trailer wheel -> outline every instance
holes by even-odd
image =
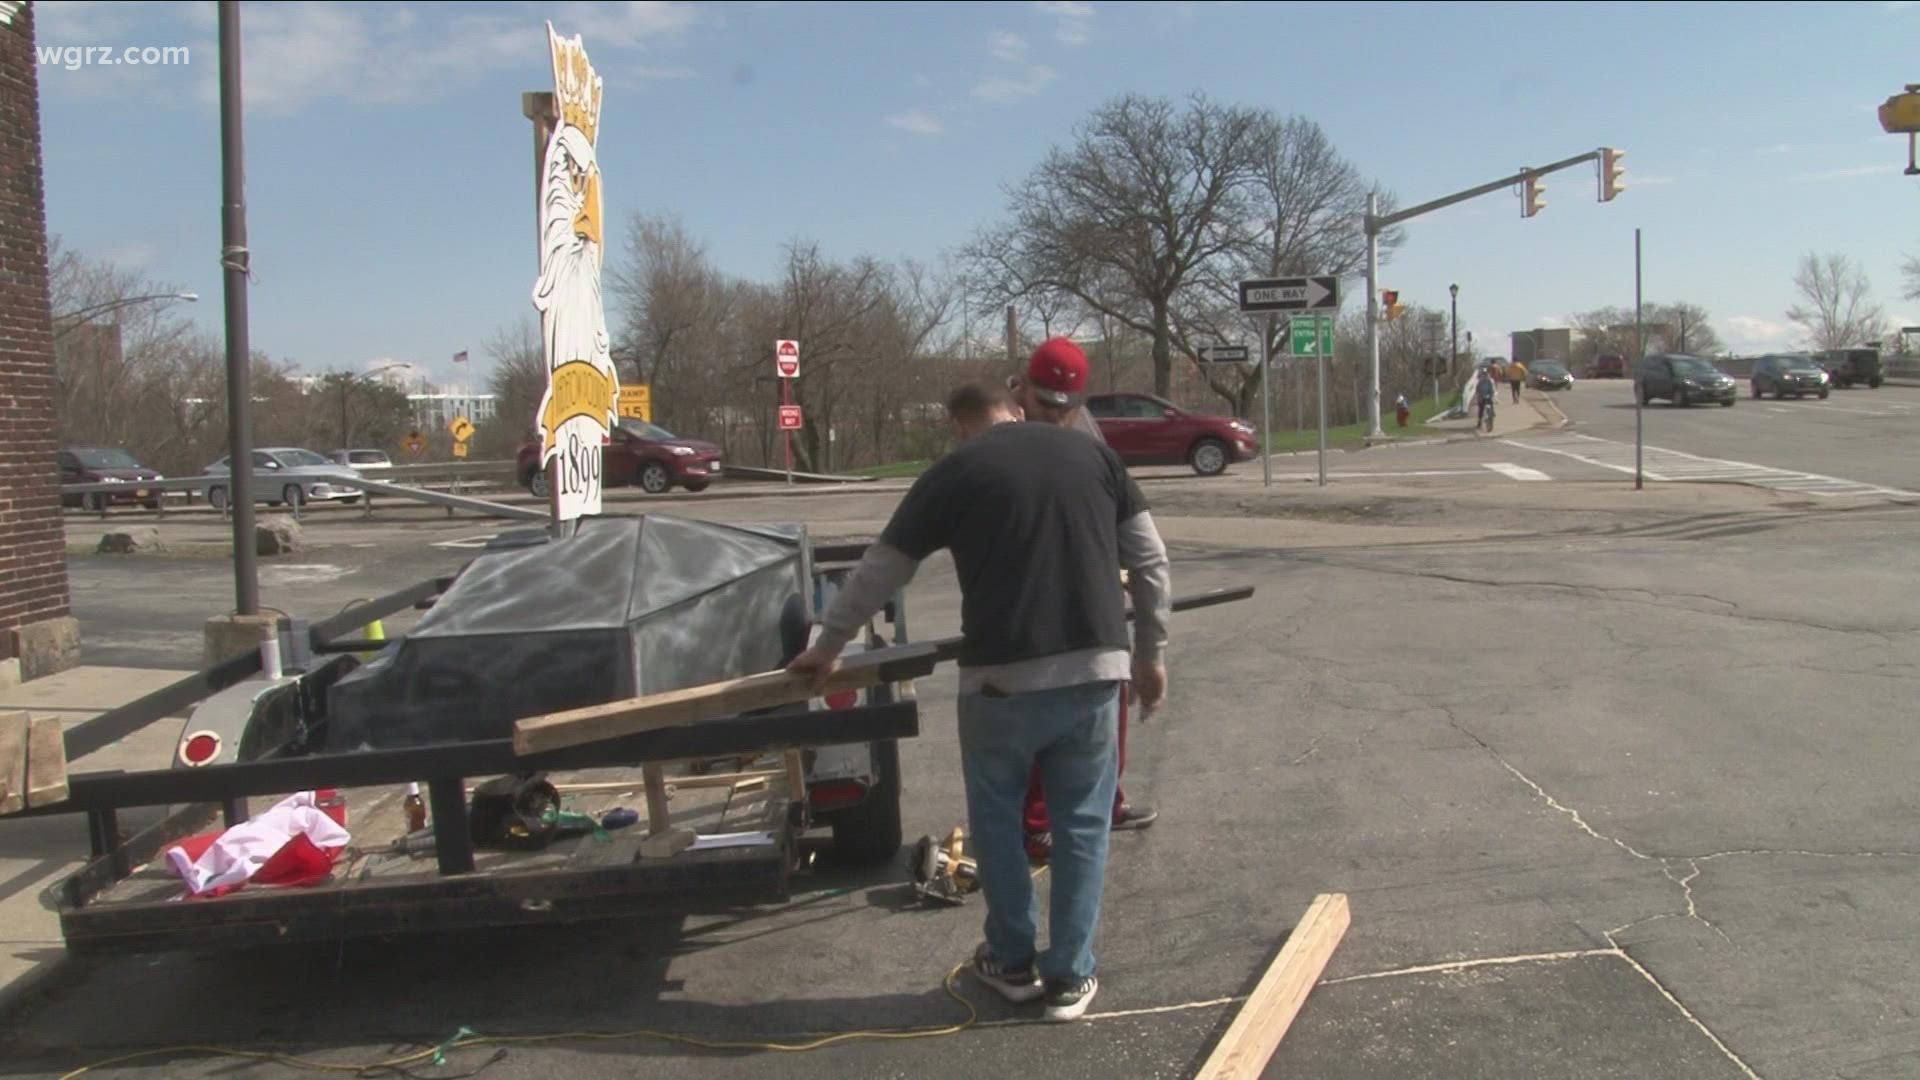
[[[903,840],[900,799],[898,742],[893,739],[874,743],[876,782],[865,801],[856,806],[833,812],[830,818],[835,860],[847,865],[874,865],[891,861],[896,857]]]

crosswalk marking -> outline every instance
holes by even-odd
[[[1545,472],[1520,465],[1502,462],[1483,463],[1484,468],[1506,476],[1517,481],[1548,481],[1552,478]]]
[[[1805,472],[1696,455],[1653,446],[1645,446],[1642,472],[1648,480],[1668,482],[1733,482],[1794,493],[1828,497],[1920,497],[1920,493]],[[1629,475],[1634,474],[1634,445],[1572,432],[1556,433],[1504,440],[1508,445],[1564,457]]]

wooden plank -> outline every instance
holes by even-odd
[[[1256,1080],[1263,1074],[1271,1058],[1347,930],[1351,919],[1346,894],[1321,894],[1317,896],[1196,1076],[1196,1080]]]
[[[929,671],[937,649],[932,644],[900,646],[850,655],[822,689],[816,689],[808,677],[779,670],[709,684],[519,720],[514,727],[513,746],[516,754],[523,756],[669,727],[676,727],[804,701],[824,693],[864,689],[886,680],[888,666],[906,663]]]
[[[790,801],[799,802],[807,800],[808,792],[802,751],[790,750],[784,753],[784,767],[787,796]]]
[[[26,789],[27,759],[30,719],[28,713],[15,711],[0,713],[0,814],[14,813],[26,808]]]
[[[649,835],[657,835],[671,828],[671,817],[668,803],[669,799],[662,766],[655,764],[642,765],[643,781],[647,811],[647,826]]]
[[[63,735],[59,719],[53,716],[37,716],[30,719],[27,751],[25,799],[29,807],[47,806],[65,801],[67,794],[67,765]]]

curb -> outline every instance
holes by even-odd
[[[60,979],[74,970],[76,965],[72,956],[66,952],[64,942],[56,944],[60,951],[57,957],[37,963],[14,979],[0,986],[0,1017],[11,1017],[37,1004],[37,999],[43,999],[56,987]]]

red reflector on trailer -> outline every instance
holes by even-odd
[[[858,704],[859,692],[850,690],[830,694],[825,697],[825,701],[829,709],[840,710],[852,708]]]
[[[201,731],[188,736],[181,746],[179,754],[183,763],[189,766],[201,766],[210,762],[220,753],[221,741],[218,735],[209,731]]]
[[[834,780],[819,783],[812,786],[809,792],[810,801],[815,810],[856,803],[865,797],[867,790],[865,784],[852,780]]]

